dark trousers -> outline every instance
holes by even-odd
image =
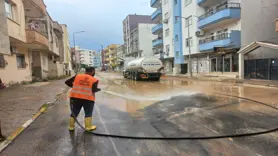
[[[91,101],[80,99],[71,98],[70,101],[72,106],[72,110],[71,117],[77,117],[79,114],[83,106],[83,108],[85,113],[85,117],[92,117],[93,110],[94,106],[94,101]]]

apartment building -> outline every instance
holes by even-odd
[[[1,36],[0,67],[0,77],[3,82],[7,84],[11,84],[16,83],[23,81],[32,81],[31,66],[31,61],[29,55],[28,49],[25,44],[26,44],[27,40],[25,28],[25,21],[20,19],[25,19],[24,12],[24,5],[22,0],[14,0],[12,4],[10,1],[0,1],[0,11],[2,12],[0,17],[1,23]]]
[[[140,34],[141,37],[143,33],[144,34],[146,35],[146,39],[149,39],[150,35],[145,33],[150,31],[151,30],[151,26],[147,24],[151,24],[154,22],[151,20],[151,16],[143,15],[128,15],[123,22],[123,29],[124,43],[126,50],[125,50],[127,55],[133,55],[139,57],[145,51],[139,48],[139,42],[138,38]],[[139,26],[138,24],[140,23],[141,25]],[[148,53],[147,50],[146,53]],[[137,46],[138,44],[138,48]]]
[[[117,49],[119,45],[117,44],[112,44],[110,45],[105,48],[104,49],[105,63],[106,67],[108,67],[110,69],[116,69],[117,65],[118,65],[117,62]]]
[[[155,35],[152,34],[152,27],[155,25],[153,24],[138,23],[136,27],[132,30],[131,29],[130,38],[130,44],[128,48],[130,52],[126,52],[126,57],[132,57],[137,58],[151,56],[153,55],[152,44],[153,40],[156,38]]]
[[[124,45],[120,45],[119,47],[118,45],[117,52],[117,65],[118,63],[117,70],[119,71],[123,70],[125,57],[125,46]]]
[[[71,75],[72,71],[73,67],[72,69],[72,59],[71,54],[70,41],[70,37],[68,31],[67,25],[65,24],[61,24],[63,32],[63,37],[64,41],[63,39],[64,55],[64,74],[69,75]]]
[[[77,62],[80,62],[81,67],[89,66],[92,67],[94,66],[93,62],[94,58],[94,54],[96,53],[95,51],[86,49],[82,49],[78,46],[76,46],[75,49],[76,53],[74,54],[78,55],[79,61]]]
[[[241,0],[228,0],[224,1],[206,0],[198,0],[197,3],[200,7],[204,9],[204,14],[199,15],[197,24],[199,30],[195,33],[199,40],[198,44],[200,53],[207,53],[207,57],[210,65],[205,65],[203,69],[201,69],[204,63],[205,57],[203,57],[203,61],[199,61],[201,58],[195,58],[196,63],[195,68],[193,65],[193,71],[198,73],[203,71],[207,73],[226,74],[237,76],[239,67],[238,63],[239,61],[237,52],[241,47],[241,9]]]
[[[194,74],[206,74],[210,73],[217,74],[225,74],[226,72],[230,74],[237,74],[238,70],[238,57],[236,53],[240,48],[241,42],[241,24],[240,19],[241,11],[240,0],[228,0],[224,1],[220,0],[162,0],[151,0],[151,7],[158,8],[152,15],[152,19],[158,21],[157,25],[153,28],[153,32],[163,37],[160,42],[163,47],[163,52],[162,53],[164,66],[166,72],[172,72],[184,74],[188,74],[190,71]]]
[[[97,52],[93,54],[93,67],[97,68],[101,67],[101,53],[99,52]]]
[[[51,19],[46,10],[46,6],[42,0],[5,0],[0,2],[0,10],[4,12],[0,15],[1,25],[1,40],[0,69],[0,77],[4,83],[12,84],[24,81],[30,81],[36,78],[41,79],[51,77],[62,76],[63,66],[60,62],[63,60],[63,38],[62,36],[63,32],[59,24]]]
[[[173,31],[173,7],[174,1],[170,0],[151,0],[150,5],[152,7],[156,9],[151,16],[151,18],[155,24],[152,29],[152,33],[156,36],[152,43],[153,47],[153,54],[161,59],[164,65],[165,71],[165,72],[169,73],[173,72],[174,64],[174,52]]]

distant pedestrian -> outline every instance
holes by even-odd
[[[96,129],[96,126],[92,125],[92,117],[93,109],[95,102],[95,93],[99,91],[98,84],[99,81],[94,77],[95,73],[95,68],[93,67],[87,67],[85,70],[85,74],[78,74],[65,82],[69,87],[73,87],[70,93],[70,101],[73,107],[73,108],[69,122],[69,131],[73,131],[75,127],[75,122],[74,117],[77,117],[80,112],[81,108],[83,107],[85,114],[85,127],[87,131],[92,131]]]

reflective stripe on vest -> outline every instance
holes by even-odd
[[[70,97],[75,98],[88,100],[93,101],[95,101],[95,93],[92,92],[92,87],[94,83],[98,81],[97,79],[87,74],[80,74],[75,77],[75,78],[72,89],[70,93]]]

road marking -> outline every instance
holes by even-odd
[[[104,125],[104,128],[107,134],[110,134],[106,126],[103,121],[99,111],[99,107],[96,105],[97,112],[100,118],[100,122]],[[111,137],[108,137],[111,142],[112,145],[114,150],[115,150],[115,151],[117,155],[117,156],[121,156],[121,155],[118,150],[114,142]]]
[[[33,119],[29,119],[29,120],[25,122],[22,126],[24,128],[28,127],[33,121]]]

